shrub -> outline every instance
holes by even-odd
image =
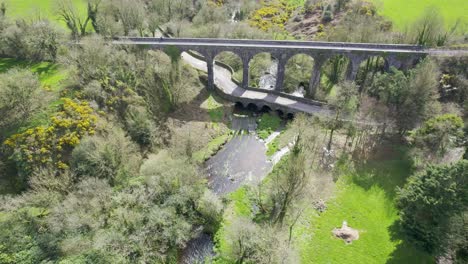
[[[125,119],[126,129],[133,140],[142,146],[151,146],[154,141],[155,133],[156,128],[154,123],[151,119],[148,112],[145,108],[141,107],[130,106],[127,112]]]
[[[201,198],[197,201],[197,210],[202,216],[205,220],[205,229],[210,232],[215,232],[218,228],[220,221],[221,223],[223,210],[223,205],[221,201],[212,191],[206,190]]]
[[[259,120],[258,124],[257,131],[258,134],[261,139],[266,139],[272,133],[278,129],[281,125],[281,120],[278,116],[267,113],[264,113]]]
[[[86,138],[73,150],[71,160],[71,167],[78,177],[94,177],[108,180],[111,185],[121,185],[126,183],[129,179],[137,174],[141,159],[137,146],[127,137],[121,129],[116,128],[112,128],[108,135],[98,135]]]
[[[6,73],[0,75],[0,116],[2,117],[0,120],[0,130],[11,128],[24,123],[30,116],[33,113],[41,106],[40,83],[36,75],[35,75],[28,70],[12,69]],[[2,138],[0,134],[0,141]]]
[[[463,128],[464,126],[463,121],[460,117],[453,114],[445,114],[430,119],[423,124],[422,127],[413,132],[412,137],[414,141],[417,146],[429,149],[431,152],[435,152],[443,155],[448,149],[456,144],[463,136]]]
[[[74,101],[67,98],[63,98],[64,103],[61,107],[61,111],[52,116],[50,122],[50,126],[41,126],[29,129],[23,133],[14,135],[6,140],[4,144],[13,151],[11,156],[16,163],[19,170],[19,174],[24,176],[29,174],[34,170],[43,167],[52,166],[63,170],[68,168],[67,161],[69,154],[74,147],[79,144],[82,137],[89,134],[91,135],[95,133],[95,126],[97,118],[92,109],[87,102]]]

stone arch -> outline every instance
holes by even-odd
[[[256,112],[258,111],[258,106],[254,103],[249,103],[246,108],[251,111]]]
[[[358,67],[356,79],[356,84],[359,85],[361,91],[365,90],[367,86],[371,84],[374,78],[377,73],[383,73],[388,71],[390,66],[388,61],[385,57],[377,55],[378,56],[373,56],[369,57],[361,62]]]
[[[281,118],[284,116],[284,111],[280,109],[276,109],[275,111],[277,115]]]
[[[274,57],[271,53],[267,52],[261,52],[252,56],[249,61],[248,68],[249,77],[248,84],[249,87],[260,88],[271,90],[274,90],[276,86],[276,78],[277,72],[278,66],[277,68],[278,59]]]
[[[228,66],[232,69],[232,73],[233,73],[232,77],[239,85],[242,84],[243,80],[243,67],[244,67],[242,59],[238,54],[232,51],[221,51],[214,56],[214,60],[215,62],[219,62]]]
[[[238,101],[236,101],[234,105],[236,107],[234,108],[239,108],[243,109],[244,108],[244,104],[242,102]]]
[[[314,59],[310,55],[303,53],[299,53],[292,56],[287,60],[285,67],[285,76],[283,84],[283,88],[286,93],[293,93],[297,91],[299,87],[303,87],[303,94],[305,95],[309,89],[310,84],[313,72],[314,64]]]
[[[267,112],[271,112],[272,111],[271,107],[268,106],[268,105],[264,105],[262,106],[260,111],[266,113]]]

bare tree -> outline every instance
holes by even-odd
[[[75,6],[71,0],[58,0],[56,3],[57,9],[56,11],[60,18],[62,20],[66,23],[67,27],[71,30],[74,38],[78,38],[85,35],[88,24],[90,20],[89,14],[85,18],[81,16]]]

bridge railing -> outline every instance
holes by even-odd
[[[143,42],[154,42],[163,44],[164,42],[179,43],[182,45],[190,45],[192,42],[194,46],[199,43],[205,44],[236,45],[278,45],[304,47],[311,46],[320,47],[331,47],[354,48],[384,49],[407,50],[419,51],[424,50],[423,46],[403,44],[389,44],[367,43],[337,42],[304,41],[271,40],[261,40],[239,39],[221,39],[199,38],[164,38],[142,37],[122,37],[117,40],[136,42],[134,43]]]

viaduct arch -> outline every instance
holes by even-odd
[[[352,81],[355,80],[361,63],[373,57],[382,57],[385,61],[385,68],[394,67],[400,69],[405,69],[414,65],[423,58],[429,55],[441,56],[468,55],[468,50],[455,51],[451,50],[440,50],[426,49],[420,46],[410,45],[331,42],[297,41],[215,39],[179,38],[123,38],[113,41],[113,44],[124,45],[136,45],[151,49],[162,49],[175,46],[181,52],[195,51],[206,62],[208,77],[208,89],[215,89],[214,71],[215,57],[222,52],[232,52],[242,59],[242,81],[236,84],[244,90],[260,90],[249,86],[249,63],[255,55],[265,52],[278,60],[276,84],[274,90],[261,90],[265,93],[289,98],[283,90],[286,65],[289,59],[298,54],[304,54],[313,58],[313,68],[308,89],[309,95],[314,95],[319,84],[321,75],[321,70],[325,62],[331,58],[340,55],[346,57],[349,61],[345,79]],[[278,109],[292,109],[281,104],[272,107],[271,102],[268,107]],[[237,96],[233,95],[228,100],[235,102],[239,101]],[[260,102],[256,102],[258,106],[262,107],[267,104]],[[244,104],[254,103],[245,100]],[[301,111],[296,109],[288,112]],[[303,102],[313,104],[313,102]]]

